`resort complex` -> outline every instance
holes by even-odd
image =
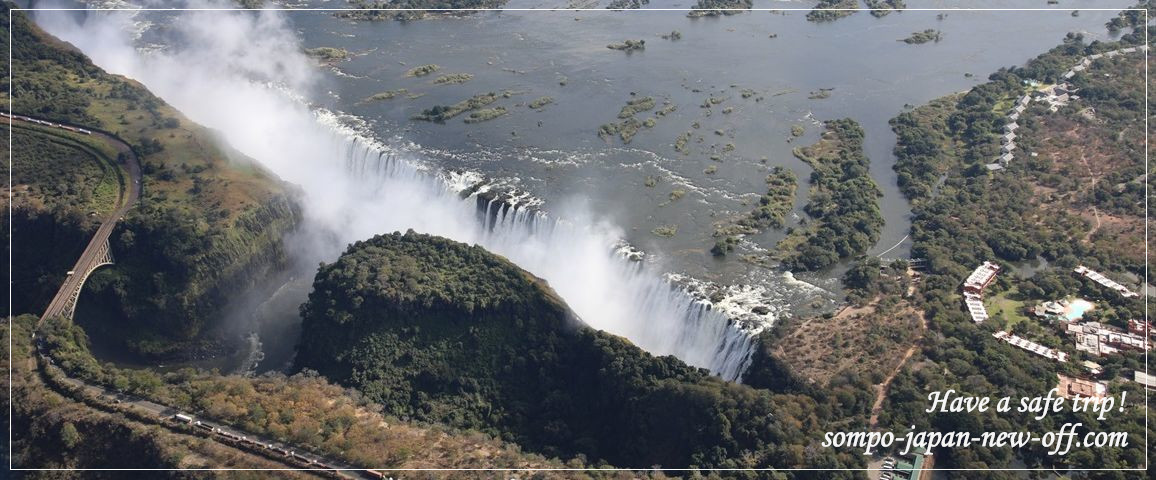
[[[1003,129],[1000,152],[996,162],[986,165],[987,169],[992,171],[1005,169],[1015,158],[1015,151],[1017,147],[1015,141],[1017,137],[1015,130],[1019,128],[1018,121],[1033,100],[1047,105],[1048,112],[1056,113],[1061,108],[1066,106],[1072,101],[1079,99],[1074,88],[1066,82],[1041,87],[1039,82],[1033,81],[1024,81],[1033,87],[1039,88],[1033,92],[1026,93],[1016,99],[1013,107],[1006,117],[1006,122]],[[1129,47],[1086,56],[1062,75],[1063,80],[1069,80],[1079,73],[1088,69],[1094,61],[1103,58],[1112,58],[1119,55],[1141,51],[1147,52],[1147,45],[1136,47]]]

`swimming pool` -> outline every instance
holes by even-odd
[[[1088,311],[1094,309],[1094,304],[1088,301],[1081,299],[1075,299],[1070,302],[1065,309],[1064,316],[1067,320],[1072,321],[1080,318]]]

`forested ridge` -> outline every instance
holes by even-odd
[[[308,302],[302,308],[304,327],[296,364],[358,389],[396,416],[492,433],[546,455],[625,467],[744,467],[798,465],[816,461],[853,466],[857,460],[832,453],[802,453],[814,438],[814,401],[802,396],[782,395],[722,381],[673,357],[654,357],[621,338],[591,329],[580,323],[544,282],[477,246],[469,246],[441,238],[409,232],[378,236],[352,245],[338,261],[321,267]]]

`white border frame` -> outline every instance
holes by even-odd
[[[385,11],[481,12],[490,11],[528,11],[561,12],[591,11],[600,12],[630,12],[663,11],[690,12],[693,8],[653,8],[631,9],[583,8],[450,8],[440,9],[384,8],[289,8],[281,7],[256,9],[234,8],[117,8],[11,8],[9,12],[46,11],[238,11],[261,10],[296,12]],[[510,472],[569,471],[613,472],[618,471],[642,472],[659,471],[670,472],[785,471],[882,471],[878,469],[763,468],[749,469],[727,468],[463,468],[369,468],[337,471],[363,471],[371,469],[383,472],[428,471],[477,471]],[[300,471],[311,472],[336,471],[334,469],[296,468],[201,468],[179,469],[117,469],[13,468],[12,393],[12,332],[10,327],[9,332],[8,386],[9,390],[9,471]],[[1148,92],[1149,78],[1148,51],[1144,53],[1145,74],[1144,135],[1145,172],[1144,193],[1145,222],[1144,229],[1144,306],[1145,322],[1149,322],[1148,300],[1149,268],[1149,96]],[[1124,12],[1129,11],[1145,11],[1144,31],[1145,45],[1149,44],[1149,10],[1141,8],[922,8],[891,9],[900,11],[1027,11],[1068,12],[1075,10]],[[1102,468],[1073,470],[1081,472],[1105,471],[1146,472],[1150,464],[1151,449],[1148,436],[1149,390],[1144,387],[1145,429],[1145,468]],[[12,201],[8,202],[9,219],[8,232],[9,243],[8,322],[14,319],[12,308]],[[8,111],[13,113],[12,74],[12,16],[10,12],[8,21],[9,37],[8,63],[9,67]],[[1036,471],[1055,472],[1050,468],[1002,468],[988,469],[966,468],[935,468],[940,471]],[[816,8],[762,8],[740,9],[723,8],[710,10],[732,10],[740,13],[762,11],[797,11],[810,12]],[[9,158],[8,191],[12,199],[12,119],[8,118]],[[857,12],[874,10],[869,8],[830,8],[822,10]],[[1145,375],[1149,374],[1147,349],[1145,355]]]

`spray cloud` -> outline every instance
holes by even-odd
[[[658,274],[610,253],[623,232],[580,207],[566,208],[561,221],[509,203],[483,200],[481,221],[477,198],[463,198],[419,162],[342,127],[331,112],[311,109],[303,99],[319,90],[321,81],[300,46],[285,12],[186,11],[175,15],[168,27],[172,42],[151,51],[138,50],[133,43],[134,14],[92,11],[83,17],[59,12],[39,12],[34,19],[51,33],[77,46],[106,70],[138,80],[192,120],[221,132],[230,146],[251,157],[284,180],[303,187],[306,227],[314,240],[309,256],[331,261],[346,244],[380,233],[411,229],[484,246],[548,281],[587,324],[625,337],[653,354],[669,354],[730,379],[738,378],[747,362],[752,344],[749,334],[730,324],[724,316],[667,283]],[[195,2],[198,7],[230,7]]]

